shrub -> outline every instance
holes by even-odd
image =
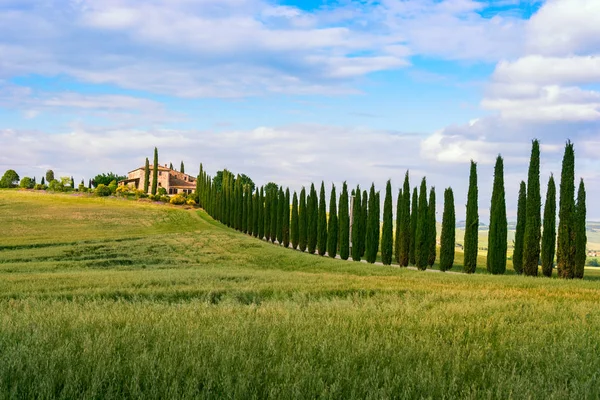
[[[119,186],[115,189],[115,193],[118,195],[125,196],[129,194],[130,194],[130,189],[128,186],[124,185],[123,186]]]
[[[112,195],[111,194],[111,191],[109,187],[104,185],[105,184],[99,184],[96,189],[95,191],[95,195],[103,197]]]
[[[193,199],[188,199],[186,203],[188,205],[192,205],[192,206],[197,204],[195,200]]]
[[[47,189],[46,185],[41,184],[37,184],[34,186],[34,190],[45,190]]]
[[[589,267],[590,266],[596,267],[600,266],[600,262],[599,264],[598,259],[594,258],[592,259],[588,262]]]
[[[167,195],[161,195],[163,196],[159,196],[159,200],[165,203],[169,203],[170,199],[171,198]]]
[[[179,194],[177,194],[170,199],[170,203],[176,205],[181,205],[186,204],[186,198]]]
[[[26,189],[30,189],[34,187],[34,181],[29,177],[23,177],[20,182],[19,186],[22,188]]]
[[[160,196],[166,196],[167,194],[167,192],[165,188],[161,187],[159,189],[158,187],[157,194]]]
[[[65,190],[64,185],[62,182],[55,179],[50,182],[48,186],[48,190],[56,192],[62,192]]]

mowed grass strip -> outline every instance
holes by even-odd
[[[2,237],[0,255],[0,397],[24,398],[497,398],[600,398],[600,308],[600,282],[593,279],[581,281],[503,276],[431,273],[336,260],[286,250],[233,231],[211,221],[202,211],[118,200],[0,191],[0,223],[19,218],[17,209],[34,221],[39,214],[47,223],[39,225],[41,241],[13,222],[10,229],[19,239]],[[82,209],[79,219],[65,217],[75,207]],[[116,228],[106,231],[97,229],[100,223]],[[100,220],[91,224],[87,211]]]

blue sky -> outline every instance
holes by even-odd
[[[398,187],[407,168],[415,185],[424,174],[439,193],[450,184],[456,191],[458,217],[462,214],[470,158],[478,162],[480,173],[480,211],[485,221],[488,207],[493,161],[499,152],[505,157],[509,218],[514,216],[519,181],[526,178],[530,142],[535,136],[542,141],[542,183],[553,173],[559,175],[563,144],[569,138],[575,142],[578,159],[577,175],[587,181],[589,197],[600,194],[600,90],[600,2],[592,0],[507,0],[485,1],[463,0],[296,1],[256,0],[153,0],[142,3],[132,0],[52,0],[42,3],[31,0],[0,0],[0,169],[14,168],[23,176],[41,176],[47,168],[80,180],[108,170],[122,173],[139,166],[157,145],[163,162],[205,164],[210,173],[225,167],[251,176],[259,184],[273,180],[297,189],[314,181],[368,185],[373,181],[381,189],[388,178]],[[590,204],[589,216],[600,220],[600,211]]]

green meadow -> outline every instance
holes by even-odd
[[[306,398],[371,399],[394,398],[600,399],[600,275],[587,268],[584,281],[508,275],[486,275],[484,256],[477,274],[422,272],[410,269],[329,259],[275,246],[229,229],[196,209],[118,199],[4,190],[0,192],[0,398],[122,399],[209,398]],[[453,272],[460,272],[460,252]]]

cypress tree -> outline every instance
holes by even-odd
[[[435,189],[433,186],[430,191],[428,214],[428,264],[431,268],[435,262],[436,258],[436,243],[437,237],[436,214],[436,200]]]
[[[533,276],[537,276],[540,252],[541,226],[541,206],[540,183],[540,153],[538,140],[537,139],[532,142],[532,148],[528,176],[527,189],[526,220],[523,257],[523,271],[525,275]]]
[[[180,171],[181,173],[185,173],[184,164],[183,160],[182,162],[181,160]]]
[[[342,260],[346,260],[349,258],[350,246],[349,248],[350,241],[349,212],[347,184],[344,182],[340,196],[339,203],[339,216],[338,220],[340,229],[339,230],[339,241],[340,257]]]
[[[353,201],[352,212],[352,242],[351,253],[353,261],[360,261],[362,256],[361,251],[360,239],[362,235],[361,226],[362,215],[361,194],[360,186],[357,187]]]
[[[577,200],[575,211],[575,272],[574,277],[577,278],[582,279],[584,275],[584,269],[586,258],[587,235],[586,232],[586,193],[583,179],[581,179],[579,184]]]
[[[410,222],[410,237],[409,260],[410,264],[416,265],[416,252],[415,254],[416,246],[416,234],[418,222],[418,197],[417,190],[416,186],[413,190],[412,201],[412,210]]]
[[[562,167],[560,187],[559,212],[559,221],[557,243],[557,268],[559,277],[572,279],[575,275],[575,245],[574,241],[575,233],[575,205],[574,201],[575,189],[575,162],[573,145],[569,140],[566,145],[562,163]]]
[[[286,188],[284,200],[284,207],[282,227],[282,231],[283,245],[285,248],[289,248],[290,236],[290,195],[289,188]]]
[[[150,174],[149,161],[147,157],[145,161],[144,181],[144,193],[148,194],[149,184]],[[88,183],[91,183],[91,179],[90,182]]]
[[[298,218],[298,223],[299,229],[298,240],[299,250],[303,252],[307,249],[308,221],[308,213],[306,199],[306,191],[304,187],[303,187],[300,193],[299,205]]]
[[[368,213],[366,229],[365,258],[370,263],[374,263],[376,260],[378,249],[379,227],[379,214],[376,206],[377,198],[375,191],[374,184],[372,184],[369,194],[368,207]]]
[[[169,169],[173,170],[173,165],[174,164],[170,163]]]
[[[248,194],[248,187],[243,187],[242,192],[241,190],[242,196],[242,212],[241,229],[243,233],[247,233],[248,231],[248,215],[252,215],[250,213],[250,208],[248,204],[249,195]]]
[[[277,228],[277,240],[279,245],[283,245],[283,228],[284,224],[285,204],[285,194],[281,186],[279,190],[278,203]],[[287,206],[289,210],[289,203]]]
[[[411,226],[410,203],[410,194],[409,173],[407,170],[405,177],[402,193],[403,198],[401,215],[402,217],[400,227],[400,266],[408,266],[409,261],[409,257],[411,237]]]
[[[299,218],[298,201],[298,197],[296,192],[294,192],[293,197],[292,203],[291,224],[291,230],[290,232],[292,247],[295,251],[298,247],[299,241]]]
[[[548,277],[551,277],[554,264],[554,260],[556,241],[556,188],[553,176],[551,174],[548,183],[544,209],[542,244],[541,254],[542,268],[542,274]]]
[[[316,250],[318,241],[318,212],[319,214],[318,197],[314,185],[315,184],[311,184],[310,195],[308,201],[307,207],[308,215],[308,235],[307,239],[308,243],[307,246],[309,254],[314,254]]]
[[[396,204],[396,220],[395,225],[394,248],[394,256],[397,264],[401,266],[400,250],[401,246],[401,228],[402,222],[403,202],[404,198],[403,197],[402,189],[400,189],[398,193]]]
[[[327,249],[327,219],[326,202],[325,193],[324,182],[322,181],[319,198],[318,218],[318,222],[317,231],[318,229],[317,240],[318,253],[321,257],[326,253]]]
[[[253,194],[251,189],[249,185],[246,188],[246,206],[247,212],[246,229],[246,233],[250,235],[254,234],[253,233],[253,221],[254,217],[253,202]]]
[[[476,163],[471,161],[468,196],[466,210],[466,221],[464,241],[464,263],[463,270],[467,273],[472,273],[476,272],[478,248],[478,228],[479,224],[478,209],[478,197],[477,176]]]
[[[517,213],[517,219],[513,255],[513,268],[517,274],[523,274],[523,256],[524,240],[527,214],[526,213],[526,205],[527,201],[526,194],[526,185],[524,181],[521,180],[518,200]]]
[[[42,176],[41,181],[41,185],[45,185],[45,178],[46,177]],[[90,184],[89,188],[91,188],[91,180],[90,178],[89,183]]]
[[[361,257],[365,257],[366,245],[366,239],[368,222],[368,208],[369,202],[367,193],[364,189],[361,204],[362,208],[361,213],[361,230],[360,245]]]
[[[508,231],[506,212],[503,159],[498,155],[495,166],[493,187],[490,211],[490,220],[488,242],[487,271],[493,274],[504,274],[506,269],[507,247],[507,229]]]
[[[262,240],[264,238],[265,230],[264,232],[265,222],[265,205],[264,190],[261,185],[258,196],[257,205],[257,217],[256,226],[257,224],[256,230],[258,233],[258,238]]]
[[[332,187],[330,195],[329,216],[328,224],[327,241],[327,252],[330,258],[335,258],[337,254],[338,242],[338,234],[339,228],[338,224],[337,207],[336,201],[337,199],[335,185],[332,184]]]
[[[151,193],[152,195],[156,195],[157,191],[158,179],[158,152],[156,146],[154,150],[153,171]]]
[[[429,224],[428,211],[427,192],[426,179],[424,176],[420,186],[418,202],[418,223],[416,232],[415,253],[416,267],[420,270],[424,270],[427,268],[427,264],[429,253],[429,247],[428,243],[429,239],[428,232]]]
[[[388,179],[386,186],[386,190],[384,202],[383,219],[383,223],[381,237],[381,257],[383,265],[391,265],[394,247],[393,244],[393,203],[392,196],[391,181]]]
[[[264,233],[266,241],[270,241],[271,235],[271,218],[272,196],[272,190],[265,190],[265,198],[264,221]]]
[[[74,189],[75,185],[73,176],[71,176],[70,185],[72,189]]]
[[[440,271],[447,271],[453,267],[455,252],[455,232],[456,228],[455,211],[454,198],[452,188],[448,187],[444,193],[444,208],[442,224],[440,258]]]
[[[377,218],[377,227],[375,239],[376,239],[375,244],[375,257],[377,257],[377,254],[380,250],[380,246],[381,224],[381,214],[380,203],[381,205],[380,198],[380,193],[378,190],[376,193],[375,210]]]
[[[280,239],[279,226],[280,215],[279,208],[279,189],[275,189],[272,194],[271,201],[271,223],[270,232],[271,242],[274,243],[278,240],[278,235]]]

